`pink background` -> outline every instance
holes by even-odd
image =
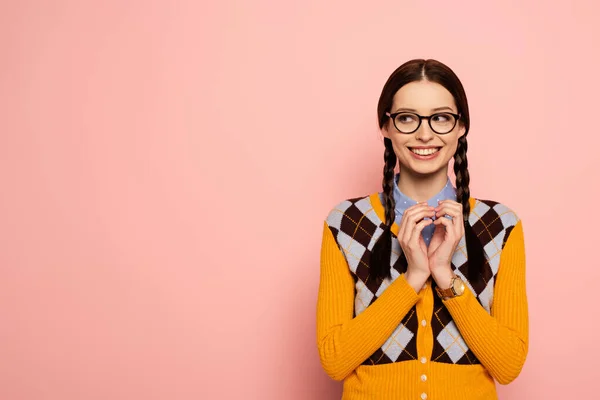
[[[598,170],[600,70],[598,1],[464,1],[216,1],[212,2],[128,1],[5,1],[0,10],[0,394],[1,400],[86,399],[337,399],[342,385],[329,379],[320,367],[315,343],[315,316],[322,222],[330,208],[342,199],[379,191],[384,150],[376,126],[376,103],[385,80],[396,67],[410,58],[436,58],[450,65],[462,79],[469,97],[472,121],[469,145],[472,196],[504,202],[524,220],[531,333],[529,358],[519,379],[499,391],[504,399],[558,399],[597,394],[599,264],[598,257]]]

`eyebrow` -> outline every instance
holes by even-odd
[[[445,110],[449,110],[453,112],[455,111],[450,107],[446,106],[441,106],[443,107],[438,107],[431,110],[433,112]],[[406,111],[413,112],[417,113],[418,111],[414,109],[403,107],[399,108],[394,112]]]

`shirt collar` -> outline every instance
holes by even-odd
[[[403,215],[404,211],[408,208],[417,203],[416,201],[401,192],[397,184],[399,177],[399,173],[395,174],[394,181],[393,195],[395,200],[395,207],[396,219]],[[456,201],[456,190],[452,184],[448,176],[446,184],[437,194],[428,199],[428,205],[436,207],[438,204],[438,200],[444,200],[448,199]]]

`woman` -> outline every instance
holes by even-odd
[[[528,353],[528,310],[525,282],[525,254],[522,222],[514,211],[499,202],[470,197],[467,163],[467,137],[470,122],[467,99],[461,82],[451,69],[436,60],[419,60],[408,61],[395,70],[384,86],[378,105],[378,120],[385,144],[382,192],[345,200],[331,210],[324,223],[321,256],[321,270],[317,310],[317,341],[322,367],[332,379],[344,381],[342,399],[497,399],[495,381],[507,385],[519,375]],[[454,157],[455,188],[448,177],[448,163]]]

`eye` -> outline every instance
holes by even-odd
[[[451,114],[447,113],[437,113],[432,116],[432,120],[435,122],[442,123],[450,122],[453,121],[454,117]]]
[[[412,123],[416,121],[416,119],[415,115],[408,113],[404,113],[402,114],[398,114],[396,118],[396,121],[402,124],[408,124]]]

